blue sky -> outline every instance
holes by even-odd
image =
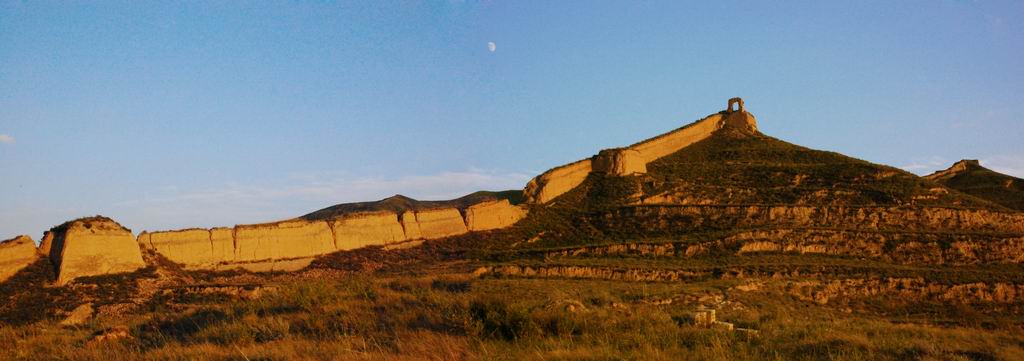
[[[767,135],[925,174],[964,158],[978,158],[991,168],[1024,177],[1024,101],[1024,4],[1018,1],[682,2],[587,1],[291,2],[0,2],[0,239],[28,233],[37,239],[45,229],[69,219],[96,214],[109,215],[135,231],[232,225],[288,218],[337,203],[378,199],[397,193],[423,199],[451,198],[476,190],[521,188],[533,174],[596,153],[599,149],[630,144],[724,109],[726,99],[741,95]]]

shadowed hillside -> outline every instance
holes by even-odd
[[[1018,178],[993,171],[984,167],[976,160],[962,160],[945,170],[939,171],[924,177],[953,189],[1020,211],[1024,211],[1024,179]]]
[[[814,150],[792,144],[755,132],[745,132],[725,128],[708,138],[648,164],[646,174],[618,177],[592,173],[577,187],[535,210],[518,226],[536,228],[540,238],[532,246],[594,243],[640,239],[681,237],[698,238],[741,230],[830,228],[837,231],[854,230],[862,232],[920,231],[928,232],[946,229],[940,222],[932,225],[921,223],[928,214],[950,212],[954,213],[1001,212],[1006,210],[997,204],[943,187],[896,168],[874,164],[832,152]]]

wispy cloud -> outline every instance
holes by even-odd
[[[451,199],[479,190],[501,190],[522,188],[531,176],[523,173],[506,173],[472,169],[464,171],[390,178],[370,177],[359,178],[335,177],[313,174],[292,176],[283,184],[271,185],[234,182],[213,189],[184,191],[172,186],[165,186],[142,198],[118,203],[116,207],[126,216],[124,223],[150,230],[189,227],[229,226],[234,224],[255,223],[294,217],[339,203],[379,200],[397,193],[423,200]]]
[[[12,144],[15,142],[15,138],[13,136],[6,134],[0,134],[0,143],[8,144]]]

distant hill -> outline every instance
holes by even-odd
[[[961,160],[945,170],[939,171],[924,177],[940,184],[983,199],[993,202],[1018,211],[1024,211],[1024,179],[1019,178],[993,171],[982,166],[978,160]]]
[[[495,192],[489,191],[480,191],[452,200],[430,201],[421,201],[401,195],[397,195],[376,201],[339,204],[309,213],[299,218],[307,220],[324,220],[337,218],[346,214],[370,212],[389,211],[398,214],[408,210],[416,211],[429,209],[450,208],[464,209],[471,205],[487,201],[507,199],[513,204],[519,204],[522,200],[522,191],[516,190]]]

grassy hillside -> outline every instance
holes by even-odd
[[[868,207],[885,216],[885,209],[894,208],[913,210],[941,208],[1006,211],[1001,205],[940,186],[905,171],[852,158],[836,153],[805,148],[763,135],[723,129],[709,138],[648,164],[647,174],[625,177],[611,177],[593,173],[581,185],[544,205],[533,207],[529,217],[513,231],[514,237],[535,238],[533,242],[505,241],[520,247],[549,247],[561,245],[580,245],[654,238],[696,237],[705,232],[716,237],[728,229],[764,228],[769,224],[748,225],[734,219],[718,219],[716,225],[706,222],[679,225],[679,219],[652,219],[624,218],[622,209],[640,205],[747,206]],[[823,226],[844,229],[852,225],[826,222]]]
[[[635,180],[642,185],[640,194],[634,196],[642,201],[684,204],[755,204],[820,205],[839,204],[853,206],[878,205],[906,205],[999,208],[995,205],[963,194],[936,189],[934,185],[910,173],[892,167],[870,163],[833,152],[815,150],[791,144],[759,133],[752,134],[724,129],[709,138],[648,164],[648,173]]]

